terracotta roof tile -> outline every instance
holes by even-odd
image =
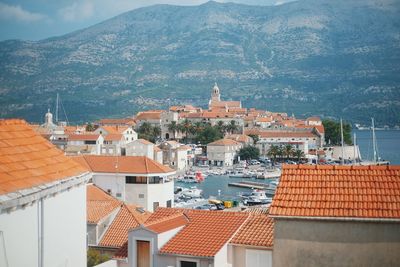
[[[63,153],[33,130],[29,124],[22,120],[10,119],[12,120],[0,120],[0,161],[1,165],[0,172],[0,195],[10,193],[19,190],[28,188],[78,175],[87,171],[78,164],[67,157]]]
[[[173,214],[167,217],[154,221],[150,223],[146,222],[145,224],[146,228],[154,232],[158,233],[162,233],[185,225],[188,223],[188,218],[184,215],[183,211],[182,213]]]
[[[251,214],[248,219],[236,234],[230,242],[230,243],[235,244],[254,246],[266,247],[273,248],[273,232],[274,224],[273,219],[264,214]]]
[[[184,213],[188,217],[190,222],[172,238],[160,249],[160,253],[167,254],[174,254],[207,257],[213,257],[233,236],[239,228],[245,221],[249,215],[248,213],[238,212],[228,212],[193,210],[189,210]]]
[[[320,165],[313,166],[307,165],[284,165],[281,179],[272,203],[270,211],[270,215],[280,216],[315,217],[341,217],[374,218],[400,219],[400,174],[399,166],[342,166]]]
[[[216,146],[220,146],[235,145],[239,145],[240,143],[234,140],[226,138],[222,139],[221,139],[208,144],[209,145]]]
[[[98,246],[111,247],[119,247],[123,246],[128,239],[128,234],[129,230],[138,226],[144,223],[151,213],[146,211],[143,213],[137,210],[137,206],[131,205],[123,204],[120,210],[100,241]]]
[[[172,173],[175,171],[170,168],[144,156],[104,156],[88,155],[84,155],[83,157],[87,164],[82,165],[85,167],[89,165],[91,171],[101,173],[113,173],[117,172],[122,173],[147,174],[158,173]],[[81,159],[76,161],[82,164]]]
[[[108,194],[96,186],[94,185],[87,185],[87,199],[86,203],[87,209],[87,223],[98,223],[102,219],[107,216],[121,205],[121,202]]]
[[[98,140],[99,136],[99,134],[71,134],[68,136],[68,140],[71,141],[94,141]]]

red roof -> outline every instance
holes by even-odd
[[[83,158],[86,162],[86,164],[83,163],[81,158],[77,157],[70,157],[79,163],[86,168],[89,166],[92,172],[103,173],[125,173],[144,174],[148,174],[165,173],[166,174],[174,172],[174,170],[167,166],[161,164],[155,161],[144,156],[104,156],[88,155],[84,155]]]
[[[249,218],[240,229],[229,243],[234,244],[238,244],[252,246],[266,247],[273,248],[273,230],[274,224],[273,219],[264,214],[251,214]]]
[[[240,212],[227,212],[193,210],[186,212],[190,222],[164,245],[159,252],[163,254],[173,254],[206,257],[213,257],[232,237],[248,217],[248,214]]]
[[[283,131],[261,131],[257,134],[262,138],[314,138],[317,136],[311,132],[301,132]]]
[[[100,220],[109,215],[109,214],[120,206],[120,201],[111,196],[96,186],[94,185],[87,185],[87,199],[86,203],[87,209],[87,223],[98,223]]]
[[[98,134],[71,134],[69,135],[68,136],[68,140],[71,141],[97,141],[100,135]]]
[[[138,206],[132,205],[123,204],[120,210],[103,236],[99,242],[99,246],[110,247],[119,247],[123,246],[128,239],[128,234],[129,230],[136,227],[145,222],[151,213],[146,211],[142,213],[136,209]]]
[[[221,146],[236,145],[240,145],[240,143],[234,140],[227,138],[223,138],[225,139],[221,139],[208,144],[208,146]]]
[[[144,227],[157,233],[164,232],[181,226],[185,226],[160,249],[159,253],[182,255],[205,257],[214,257],[217,252],[227,243],[244,245],[249,246],[257,246],[265,248],[271,248],[273,236],[273,220],[267,217],[266,213],[256,214],[245,212],[227,212],[213,211],[195,210],[172,208],[158,208],[146,221]],[[116,254],[114,258],[126,258],[128,255],[128,246],[127,241]]]
[[[9,120],[0,120],[0,195],[38,186],[44,184],[73,177],[87,172],[83,167],[64,155],[64,152],[58,149],[32,129],[31,126],[22,120],[11,119]]]
[[[342,166],[320,165],[313,166],[307,165],[284,165],[280,183],[278,187],[271,206],[270,214],[274,216],[307,217],[312,217],[361,218],[400,219],[400,166]]]

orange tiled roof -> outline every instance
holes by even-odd
[[[153,145],[155,144],[147,140],[143,139],[138,139],[135,141],[137,141],[143,144],[148,145]]]
[[[90,168],[92,172],[105,173],[117,173],[115,172],[124,173],[145,174],[158,173],[170,173],[175,171],[172,169],[155,161],[144,156],[104,156],[88,155],[84,155],[83,157]]]
[[[274,224],[273,219],[264,214],[251,214],[250,216],[244,224],[236,234],[230,242],[232,244],[236,244],[252,246],[266,247],[273,248],[273,232]]]
[[[98,124],[103,125],[134,125],[134,122],[132,118],[113,119],[109,118],[105,118],[98,121]]]
[[[131,205],[123,204],[120,210],[100,241],[98,246],[111,247],[119,247],[123,246],[128,239],[128,234],[129,230],[138,226],[144,223],[151,213],[146,211],[143,214],[136,210],[137,206]]]
[[[158,207],[156,211],[152,214],[151,215],[146,221],[147,224],[151,224],[152,223],[163,219],[170,216],[183,213],[184,209],[176,208],[168,208]]]
[[[150,223],[145,224],[146,228],[154,232],[158,233],[162,233],[185,225],[188,223],[188,218],[184,215],[183,211],[182,213],[173,214],[169,216]]]
[[[68,136],[68,140],[71,141],[95,141],[99,138],[99,134],[69,134]]]
[[[208,144],[209,145],[218,146],[235,145],[239,145],[240,143],[234,140],[226,138],[222,139],[221,139]]]
[[[64,153],[42,137],[37,133],[23,120],[11,119],[7,120],[0,120],[0,195],[9,193],[64,179],[82,174],[87,171],[83,167],[78,164],[64,155]]]
[[[101,128],[108,132],[108,134],[121,134],[130,127],[126,126],[121,126],[115,125],[117,126],[102,126],[98,128]]]
[[[347,217],[358,218],[400,219],[400,166],[344,166],[318,165],[314,166],[302,165],[284,165],[281,179],[272,203],[270,211],[270,215],[281,216],[308,217],[336,217],[343,218]]]
[[[229,134],[231,135],[226,135],[225,138],[234,140],[241,143],[245,143],[252,142],[252,138],[250,136],[242,134]]]
[[[282,131],[261,131],[257,134],[262,138],[305,138],[303,137],[310,138],[315,138],[316,136],[314,133],[310,132],[302,132]]]
[[[311,117],[307,118],[307,121],[321,121],[321,118],[316,116]]]
[[[194,210],[186,211],[185,213],[190,222],[172,238],[160,249],[160,253],[165,254],[170,254],[187,255],[205,257],[213,257],[232,237],[249,216],[248,213],[236,212],[226,212]]]
[[[105,141],[120,141],[123,137],[123,135],[121,134],[117,134],[111,133],[104,136],[104,138]]]
[[[87,223],[98,223],[102,219],[107,216],[121,205],[121,202],[116,199],[105,192],[96,186],[94,185],[87,185],[87,199],[86,203],[87,211]]]
[[[153,119],[151,120],[157,119],[157,120],[161,119],[161,113],[165,111],[158,110],[156,111],[146,111],[140,112],[136,115],[135,119],[138,120],[146,120]]]

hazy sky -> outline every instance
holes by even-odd
[[[37,40],[68,33],[72,31],[87,27],[119,14],[137,8],[157,4],[194,5],[198,5],[207,2],[206,0],[102,0],[0,0],[0,40],[13,39]],[[232,2],[261,5],[272,5],[281,4],[292,0],[217,0],[217,2]]]

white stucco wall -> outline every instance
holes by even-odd
[[[94,184],[107,192],[107,190],[111,190],[111,195],[128,203],[140,206],[149,211],[153,211],[153,202],[159,202],[159,207],[167,207],[167,200],[171,200],[171,206],[173,206],[174,200],[174,185],[173,181],[159,184],[125,184],[125,176],[136,176],[136,174],[124,174],[118,173],[114,174],[94,173],[92,179]],[[117,193],[121,193],[121,197],[117,197]],[[139,197],[143,194],[143,198]]]
[[[86,266],[86,187],[82,185],[47,198],[43,200],[44,219],[43,223],[44,231],[43,235],[44,261],[44,266],[60,267],[71,266]],[[9,213],[4,213],[0,214],[0,229],[3,233],[6,252],[8,262],[8,266],[38,266],[38,202],[23,208],[19,208]],[[0,251],[0,255],[4,255],[4,251]]]
[[[226,243],[214,257],[214,266],[217,267],[227,267],[228,265],[228,246]]]

